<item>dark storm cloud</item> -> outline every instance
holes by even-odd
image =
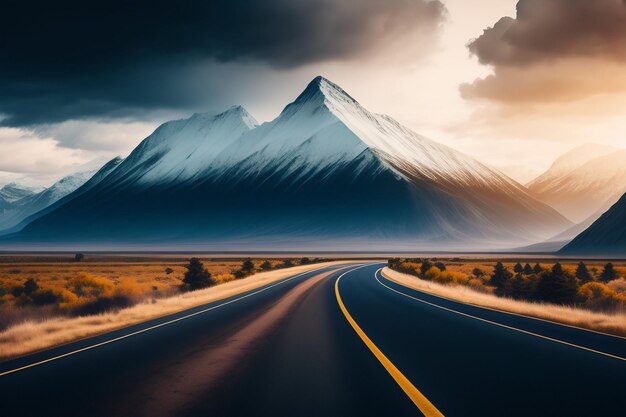
[[[469,44],[470,51],[478,57],[481,63],[508,66],[525,65],[540,61],[574,57],[595,57],[619,60],[626,60],[626,0],[520,0],[517,5],[517,15],[515,19],[504,17],[475,40]]]
[[[1,123],[16,126],[60,121],[88,116],[119,116],[158,108],[185,108],[199,99],[192,89],[180,89],[176,86],[187,75],[186,70],[203,62],[240,62],[265,63],[278,68],[293,68],[313,63],[362,55],[408,35],[427,37],[434,33],[444,17],[445,9],[441,2],[428,0],[277,0],[255,1],[245,0],[166,2],[157,0],[80,2],[20,1],[4,1],[2,13],[4,17],[0,30],[0,113],[9,116]]]
[[[626,0],[519,0],[516,18],[504,17],[468,45],[469,50],[484,64],[493,65],[494,73],[487,77],[462,86],[461,91],[465,98],[476,97],[511,103],[542,101],[572,101],[598,94],[604,94],[623,91],[625,84],[623,74],[626,69]]]

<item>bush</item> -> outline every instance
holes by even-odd
[[[427,260],[425,260],[421,263],[420,270],[420,277],[421,275],[424,279],[428,279],[426,278],[426,274],[433,266],[433,264]]]
[[[587,308],[606,310],[613,309],[617,307],[621,307],[626,306],[626,296],[618,293],[613,290],[607,285],[596,282],[590,282],[583,285],[578,289],[577,294],[579,299]]]
[[[441,272],[446,271],[446,265],[441,262],[437,262],[433,264],[435,265],[433,266],[437,267]]]
[[[265,260],[260,266],[262,270],[267,271],[272,269],[272,264],[267,260]]]
[[[85,258],[84,254],[80,253],[76,253],[74,259],[76,262],[82,262]]]
[[[285,259],[283,262],[282,266],[285,268],[293,267],[293,261],[290,259]]]
[[[302,259],[301,257],[300,264],[303,265],[310,264],[311,262],[311,260],[307,257],[303,257]]]

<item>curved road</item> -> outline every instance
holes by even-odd
[[[416,416],[625,416],[626,364],[626,339],[462,304],[409,289],[384,278],[380,273],[382,264],[332,266],[289,278],[266,287],[150,322],[0,364],[0,416],[253,416]]]

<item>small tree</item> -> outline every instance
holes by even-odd
[[[542,266],[538,263],[537,262],[533,268],[533,273],[538,274],[540,274],[543,270]]]
[[[168,267],[165,269],[165,273],[168,275],[169,275],[175,271],[172,268]]]
[[[190,290],[195,290],[209,287],[215,285],[216,283],[215,279],[211,276],[210,272],[205,268],[203,263],[197,258],[191,258],[189,264],[186,266],[187,270],[184,275],[183,282],[186,287]]]
[[[600,275],[600,281],[606,283],[613,280],[618,278],[618,274],[616,270],[614,268],[613,264],[609,262],[605,265],[603,270],[601,274]]]
[[[424,277],[427,271],[431,269],[433,266],[433,264],[427,260],[423,260],[420,267],[420,273],[421,277]]]
[[[303,257],[302,259],[301,257],[300,264],[303,265],[310,264],[311,262],[311,260],[307,257]]]
[[[442,272],[446,270],[446,265],[441,262],[437,262],[433,265],[436,267]]]
[[[283,267],[288,268],[293,266],[293,261],[290,259],[285,259],[283,262]]]
[[[496,293],[503,294],[512,277],[512,273],[501,263],[503,262],[498,262],[495,266],[492,274],[490,278],[490,285],[496,286]]]
[[[83,253],[79,253],[75,254],[74,260],[77,262],[81,262],[83,261],[85,257]]]
[[[577,286],[576,279],[565,271],[563,269],[560,263],[556,263],[550,272],[546,272],[542,274],[536,288],[536,295],[538,299],[549,302],[564,304],[573,302],[577,291]]]
[[[587,267],[584,262],[580,261],[578,265],[576,271],[575,276],[584,284],[593,280],[593,279],[587,268]]]
[[[254,265],[251,259],[252,258],[247,258],[247,259],[243,261],[242,265],[241,270],[248,273],[252,271],[254,269]]]
[[[516,263],[513,269],[516,274],[521,274],[523,271],[523,267],[520,262]]]
[[[523,270],[523,274],[525,275],[529,275],[533,273],[533,269],[528,262],[524,266]]]
[[[272,267],[271,263],[267,260],[265,260],[260,266],[262,270],[267,271],[271,269],[272,269]]]

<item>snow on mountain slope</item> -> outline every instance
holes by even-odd
[[[240,242],[253,246],[270,243],[292,249],[295,241],[323,247],[331,242],[348,241],[361,247],[409,248],[421,243],[431,249],[452,243],[477,247],[509,245],[515,242],[546,238],[569,226],[568,222],[554,210],[530,196],[525,188],[504,175],[459,152],[418,135],[387,116],[370,113],[339,87],[319,76],[272,121],[260,125],[240,106],[216,115],[197,115],[192,118],[165,123],[146,139],[106,178],[89,190],[27,225],[14,239],[113,242]],[[70,221],[72,227],[61,227]]]
[[[99,165],[102,159],[98,159],[90,162],[82,166],[82,168],[88,168],[88,171],[81,171],[67,176],[61,179],[48,188],[38,193],[29,196],[20,200],[20,204],[0,215],[0,234],[4,234],[8,231],[13,231],[13,228],[28,218],[32,218],[39,212],[51,206],[89,182],[95,185],[98,181],[98,177],[93,180],[94,174],[99,177],[100,180],[110,173],[121,162],[121,158],[115,158],[103,166],[93,169],[92,167]]]
[[[626,166],[623,162],[626,157],[626,150],[614,149],[600,156],[594,157],[579,165],[558,175],[544,177],[541,181],[537,180],[532,182],[529,186],[530,191],[540,200],[550,205],[575,222],[580,223],[602,209],[604,203],[617,195],[622,195],[626,190]],[[597,151],[601,153],[607,151],[606,147]]]
[[[548,170],[527,184],[527,188],[540,190],[563,177],[592,160],[619,150],[619,149],[608,145],[594,144],[589,143],[579,146],[563,154],[555,160]]]
[[[14,182],[7,184],[0,188],[0,200],[10,204],[16,202],[21,199],[32,195],[38,192],[42,191],[43,187],[39,187],[29,186],[18,184]]]
[[[254,128],[258,123],[242,106],[234,106],[224,112],[217,114],[194,114],[191,118],[167,122],[159,127],[130,154],[115,173],[113,181],[122,181],[126,183],[138,182],[143,185],[191,180],[211,167],[212,159],[216,156],[235,139]]]

